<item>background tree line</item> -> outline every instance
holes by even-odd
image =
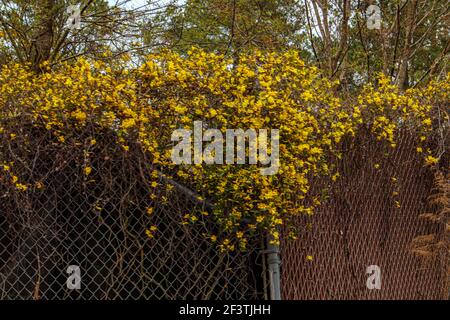
[[[110,59],[119,54],[129,53],[137,62],[147,54],[166,47],[184,54],[192,45],[238,58],[239,53],[256,48],[279,51],[291,49],[299,51],[303,59],[318,66],[328,77],[340,80],[342,90],[352,91],[367,82],[372,82],[376,73],[381,72],[387,75],[403,89],[425,83],[430,79],[441,78],[448,72],[449,42],[449,8],[447,0],[392,0],[384,1],[342,0],[151,0],[143,4],[135,0],[112,1],[98,0],[69,1],[65,0],[0,0],[0,63],[4,64],[11,60],[31,63],[37,71],[42,61],[49,61],[52,65],[84,55],[91,56],[97,59]],[[67,7],[72,4],[79,4],[82,14],[82,29],[69,31],[65,26],[68,18]],[[372,4],[379,6],[382,20],[380,29],[368,29],[366,8]]]

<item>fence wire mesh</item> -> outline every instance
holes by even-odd
[[[79,161],[85,156],[82,145],[78,150],[72,146],[68,153],[54,147],[47,133],[32,130],[23,136],[32,137],[32,152],[18,141],[1,150],[15,161],[15,167],[24,170],[35,181],[40,181],[44,187],[40,190],[35,189],[10,197],[7,189],[3,188],[0,193],[3,199],[0,203],[0,299],[255,299],[264,297],[263,270],[260,242],[256,240],[250,251],[246,253],[220,253],[212,242],[203,235],[216,227],[208,218],[195,224],[180,224],[184,215],[200,205],[182,193],[161,194],[151,197],[145,177],[148,173],[144,164],[128,157],[116,147],[107,133],[97,138],[97,144],[90,152],[97,154],[90,166],[94,169],[88,178],[80,170]],[[81,290],[72,290],[67,287],[67,268],[72,265],[79,266],[81,273]],[[154,238],[146,237],[145,230],[150,226],[156,226]],[[149,216],[147,208],[154,208],[154,212]],[[112,159],[111,154],[118,155]]]
[[[351,147],[338,164],[341,176],[333,187],[329,198],[315,213],[311,218],[302,217],[298,221],[299,227],[305,229],[296,241],[285,240],[281,246],[282,272],[282,298],[287,299],[448,299],[449,293],[446,286],[448,263],[447,253],[427,262],[412,253],[411,243],[415,237],[426,234],[442,233],[442,229],[435,223],[419,218],[424,212],[433,212],[434,208],[429,203],[433,185],[433,174],[423,166],[419,156],[415,150],[413,136],[403,133],[395,150],[385,151],[378,142],[362,137],[343,147]],[[366,285],[369,275],[365,272],[370,265],[379,266],[381,271],[381,290],[369,290]],[[324,185],[321,181],[315,181],[315,189]],[[443,157],[443,164],[448,163],[448,158]],[[399,202],[400,207],[396,207],[395,201]]]
[[[90,147],[92,173],[87,177],[80,166],[86,158],[86,145],[69,145],[65,151],[53,145],[51,135],[31,127],[22,135],[30,141],[13,140],[2,146],[3,158],[15,161],[14,167],[23,170],[20,176],[28,176],[30,181],[40,181],[44,187],[12,195],[3,183],[0,187],[0,299],[268,299],[270,284],[266,257],[267,251],[261,239],[255,239],[247,253],[222,253],[203,235],[217,228],[208,216],[196,224],[180,224],[184,215],[202,205],[184,193],[153,190],[149,192],[150,169],[145,164],[145,157],[132,157],[133,150],[123,153],[107,132],[99,133],[95,146]],[[281,293],[283,299],[428,299],[445,297],[445,282],[447,261],[437,259],[425,265],[410,252],[411,239],[419,235],[439,231],[435,224],[419,219],[420,214],[433,209],[427,200],[432,188],[432,174],[421,165],[410,136],[403,135],[395,151],[387,156],[379,144],[367,138],[359,138],[343,148],[348,148],[343,159],[338,164],[341,177],[330,189],[328,199],[311,218],[299,218],[300,237],[296,240],[283,240],[281,244]],[[370,265],[379,265],[382,271],[382,290],[368,290],[366,268]],[[67,269],[71,264],[81,268],[81,290],[70,290],[67,286]],[[315,193],[328,186],[318,179],[313,184]],[[150,226],[157,227],[153,238],[146,237],[144,231]],[[395,208],[394,201],[399,201],[401,207]],[[147,208],[155,208],[150,216]],[[393,184],[391,178],[396,177],[397,182]]]

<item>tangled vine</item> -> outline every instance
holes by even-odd
[[[83,154],[78,163],[80,174],[89,180],[95,172],[97,138],[106,132],[123,153],[143,160],[152,168],[146,187],[155,198],[158,188],[166,188],[166,202],[172,191],[187,194],[203,205],[198,211],[186,212],[180,224],[196,223],[202,217],[209,216],[217,222],[221,229],[204,235],[224,250],[245,250],[249,238],[259,231],[268,233],[273,244],[280,242],[279,228],[283,225],[290,229],[289,236],[296,237],[296,230],[289,223],[299,215],[311,215],[322,200],[320,194],[310,194],[310,179],[315,176],[329,177],[330,184],[340,176],[332,160],[342,156],[341,143],[343,139],[357,135],[362,129],[370,132],[382,143],[396,148],[396,132],[401,129],[411,131],[417,138],[417,152],[423,155],[424,165],[438,166],[448,147],[438,142],[436,149],[428,147],[431,140],[444,141],[443,136],[448,134],[449,120],[450,73],[445,80],[432,82],[426,87],[401,91],[381,74],[376,85],[368,85],[353,99],[340,95],[337,82],[323,77],[317,68],[306,65],[296,52],[278,53],[255,52],[241,55],[237,62],[220,55],[193,48],[186,56],[167,51],[148,56],[140,68],[128,68],[122,60],[111,63],[82,59],[36,75],[28,66],[13,64],[4,66],[0,73],[0,183],[5,191],[0,197],[13,197],[17,194],[37,192],[45,188],[44,181],[34,181],[22,168],[33,164],[20,162],[4,150],[13,147],[27,153],[34,153],[29,131],[23,127],[33,127],[48,133],[55,147],[67,150],[83,148]],[[179,128],[191,129],[197,120],[224,132],[227,128],[280,129],[280,168],[278,174],[271,176],[261,175],[258,165],[175,165],[171,162],[172,132]],[[150,239],[159,232],[155,226],[150,226],[145,232]],[[149,207],[144,214],[155,215],[155,208]]]

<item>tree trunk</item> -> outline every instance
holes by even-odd
[[[409,5],[408,10],[407,23],[408,23],[405,36],[404,44],[401,57],[397,80],[399,85],[400,89],[404,90],[409,87],[409,63],[411,51],[411,46],[413,31],[415,23],[415,19],[417,4],[417,0],[413,0]]]
[[[36,19],[35,29],[33,32],[29,58],[34,70],[37,72],[42,72],[42,63],[50,59],[51,51],[53,46],[56,4],[56,0],[43,0],[40,4],[35,7],[36,15],[35,13]]]

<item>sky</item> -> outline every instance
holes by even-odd
[[[136,8],[141,6],[147,4],[148,0],[130,0],[127,4],[127,6],[125,7],[132,8]],[[156,2],[156,1],[162,4],[166,2],[166,3],[169,1],[165,0],[153,0],[152,3]],[[115,4],[118,0],[109,0],[107,1],[111,4]],[[178,0],[177,3],[180,4],[184,2],[184,0]],[[125,0],[119,0],[119,2],[123,2]]]
[[[132,0],[126,5],[129,7],[135,8],[146,4],[147,2],[147,0]],[[118,1],[116,0],[109,0],[107,1],[111,4],[114,4]],[[118,0],[121,2],[122,2],[122,0]]]

